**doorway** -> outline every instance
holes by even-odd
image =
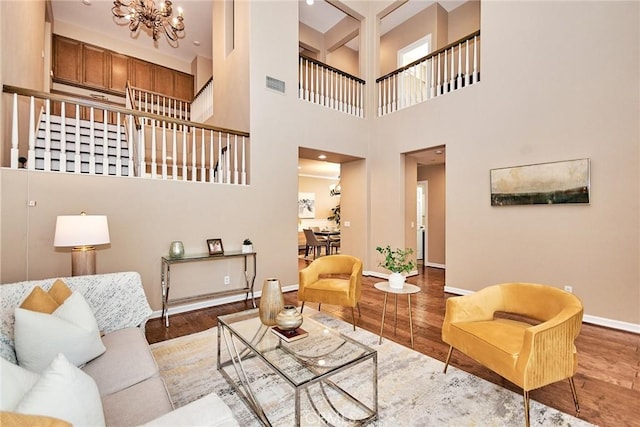
[[[428,181],[418,181],[417,186],[417,216],[416,214],[417,222],[417,254],[416,258],[419,264],[426,265],[428,260],[428,214]]]
[[[445,247],[446,167],[446,149],[444,145],[432,147],[405,153],[417,162],[417,175],[414,190],[416,194],[415,218],[416,225],[415,229],[416,237],[416,259],[421,266],[428,267],[445,268]]]

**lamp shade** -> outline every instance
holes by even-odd
[[[71,247],[101,245],[110,243],[109,231],[107,217],[103,215],[70,215],[68,216],[58,216],[57,219],[54,240],[54,247]]]

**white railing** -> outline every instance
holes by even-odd
[[[213,78],[211,77],[195,96],[191,104],[191,121],[203,123],[213,115]]]
[[[315,60],[304,56],[299,56],[299,98],[329,108],[358,117],[364,117],[364,80],[356,77]]]
[[[168,96],[155,92],[131,86],[127,83],[127,89],[125,92],[125,96],[132,99],[127,99],[127,105],[131,104],[135,110],[142,112],[183,120],[190,121],[191,102],[184,100]]]
[[[248,168],[249,134],[147,113],[80,98],[68,97],[4,85],[3,91],[6,95],[2,102],[10,102],[12,112],[10,162],[9,167],[17,170],[25,157],[27,169],[44,171],[144,177],[156,179],[248,185]],[[42,112],[40,118],[36,124],[36,105]],[[23,122],[28,124],[26,130],[19,127]],[[21,114],[29,116],[24,119]]]
[[[378,116],[382,116],[477,83],[480,79],[479,57],[480,32],[478,31],[465,37],[376,80],[378,91]]]

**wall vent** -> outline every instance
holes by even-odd
[[[285,82],[274,78],[267,75],[266,80],[266,86],[267,88],[284,94],[285,92]]]

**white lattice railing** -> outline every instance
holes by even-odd
[[[376,80],[378,92],[378,116],[382,116],[477,83],[480,78],[480,53],[479,49],[480,41],[480,32],[478,31],[465,37]]]
[[[299,56],[299,98],[329,108],[358,117],[364,117],[364,89],[365,81],[342,71],[305,56]]]
[[[191,121],[198,122],[204,122],[210,118],[213,114],[213,78],[211,77],[195,96],[191,104]]]
[[[249,134],[115,106],[95,101],[52,94],[4,85],[4,101],[12,112],[10,162],[9,167],[16,169],[23,167],[32,170],[124,176],[130,176],[189,181],[245,185],[249,183],[248,168]],[[36,124],[36,111],[41,111],[40,117]]]

